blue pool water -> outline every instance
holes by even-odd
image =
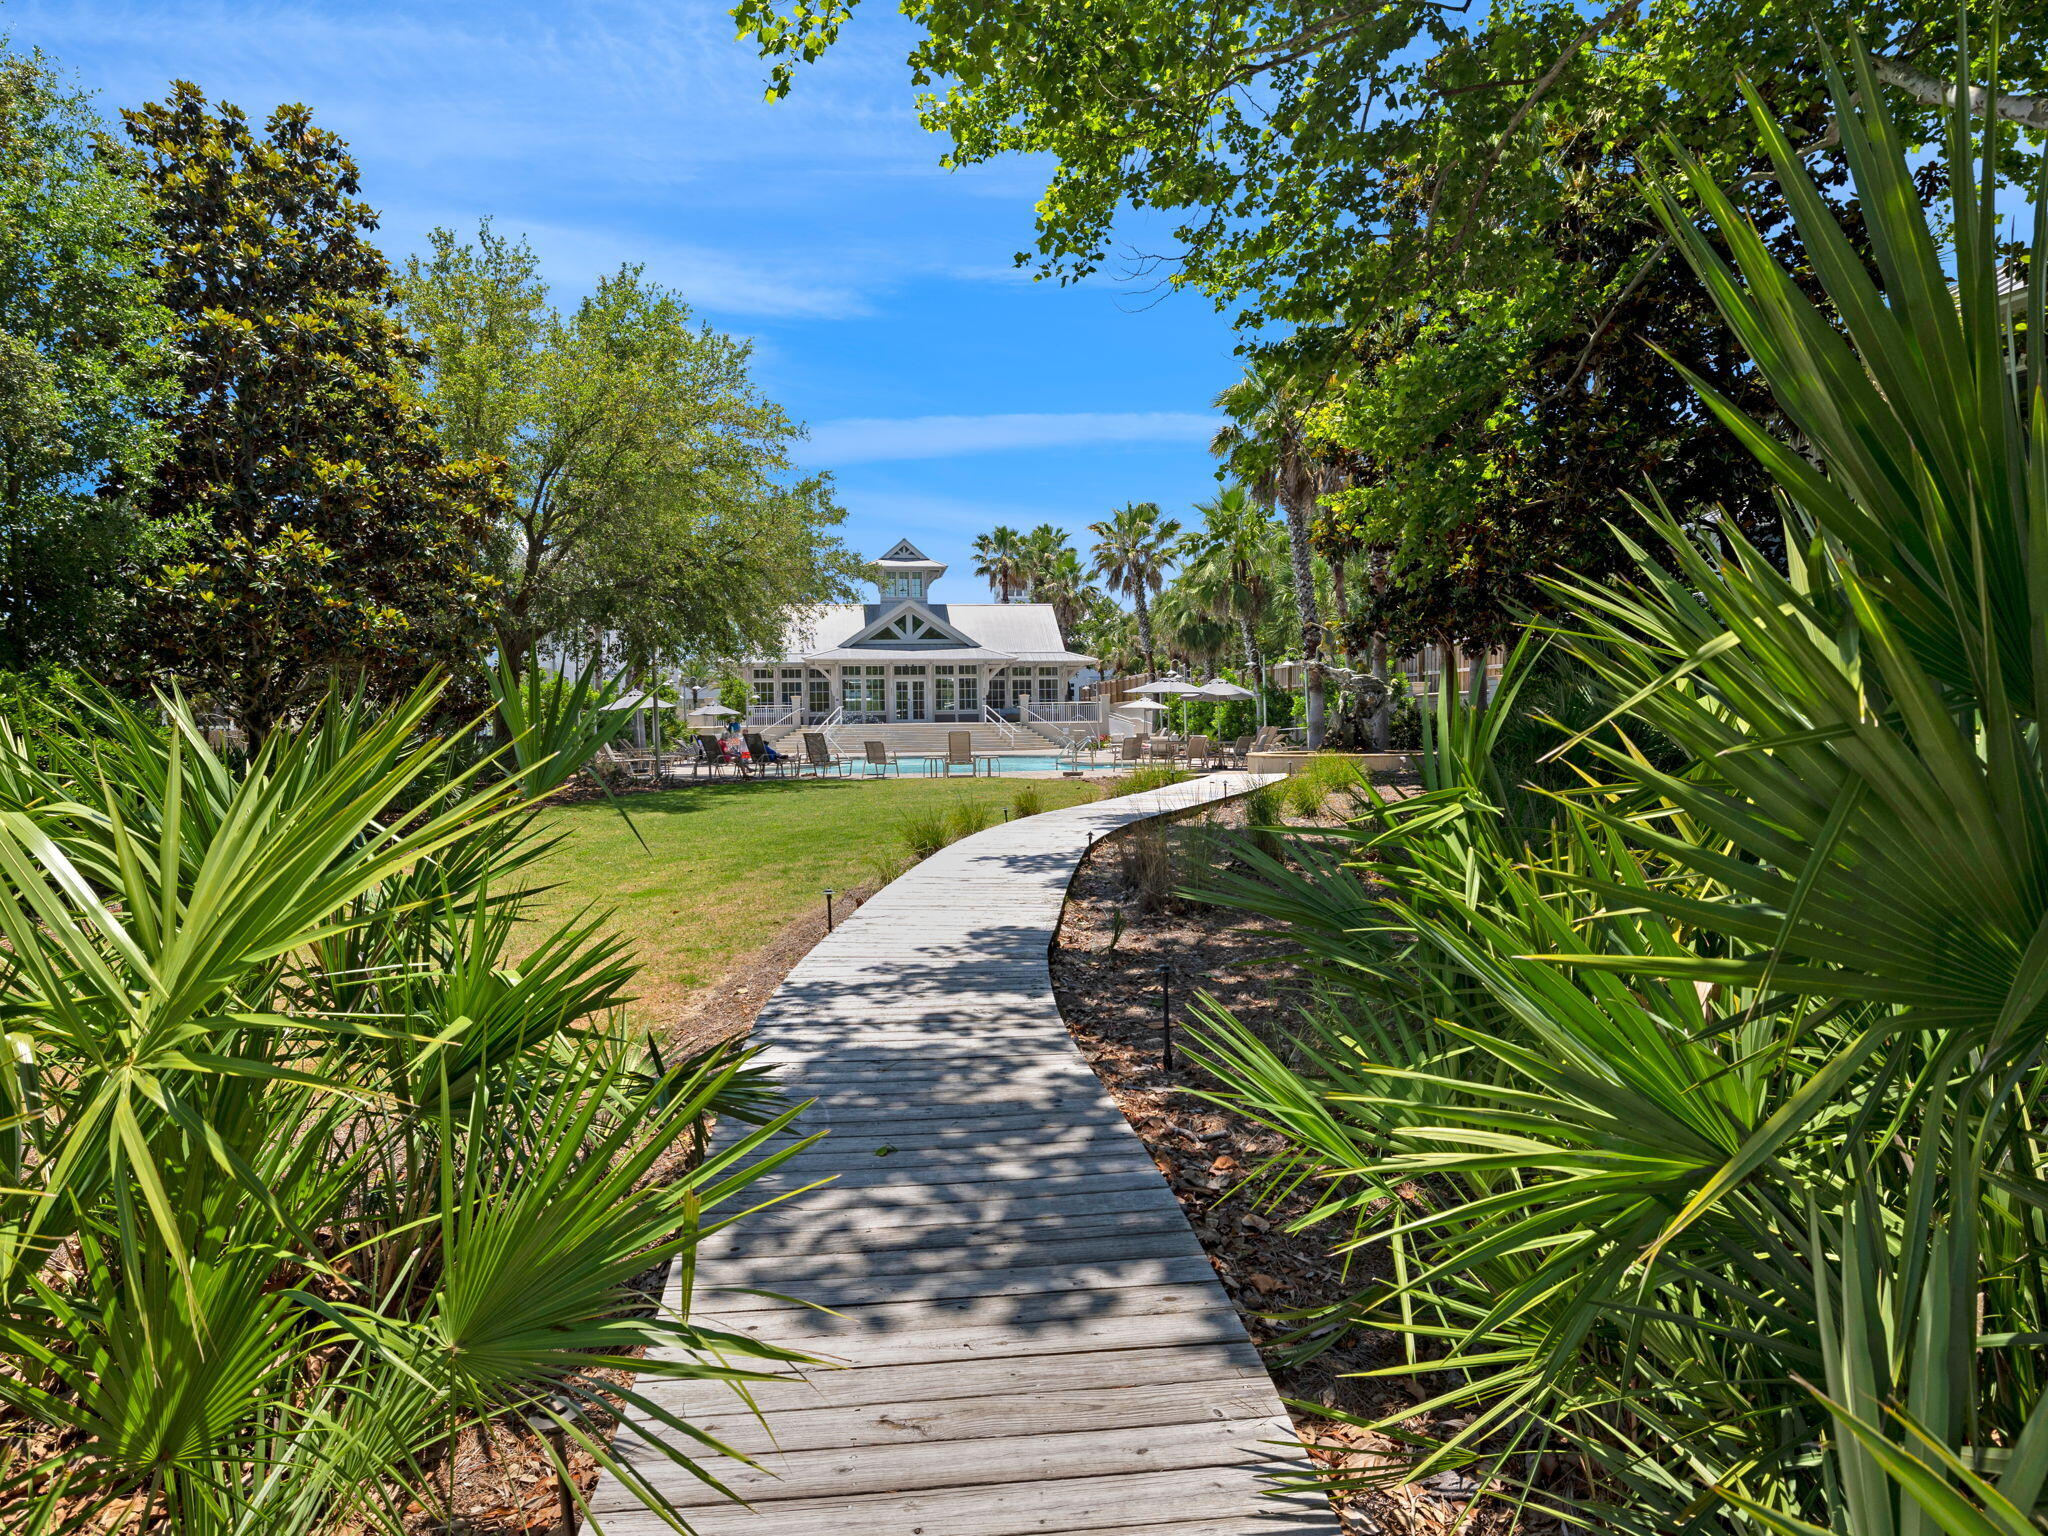
[[[1037,771],[1052,772],[1063,767],[1062,760],[1052,753],[1003,753],[991,754],[996,774]],[[944,771],[944,759],[905,755],[898,758],[900,772],[907,775]],[[956,765],[952,770],[953,776],[964,777],[969,770]],[[977,763],[976,772],[987,773],[987,763]],[[863,770],[857,762],[852,770],[857,773]],[[1063,764],[1069,768],[1076,766],[1070,759]]]

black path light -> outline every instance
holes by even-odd
[[[1172,1072],[1174,1064],[1173,1041],[1170,1005],[1170,964],[1161,964],[1159,968],[1162,1047],[1162,1070]]]
[[[835,894],[834,888],[824,888],[825,907],[828,933],[833,932],[834,922],[833,903]]]
[[[555,1476],[559,1520],[562,1532],[574,1532],[577,1522],[577,1502],[568,1474],[565,1420],[581,1416],[577,1405],[559,1396],[550,1396],[543,1405],[538,1404],[524,1414],[526,1425],[538,1438],[544,1439],[552,1453],[551,1460]]]

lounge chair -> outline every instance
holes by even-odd
[[[693,772],[707,772],[715,777],[721,769],[727,766],[718,738],[713,733],[699,732],[695,737],[697,756],[691,765]]]
[[[803,732],[804,760],[803,766],[820,775],[830,772],[837,774],[843,770],[843,759],[831,749],[823,732]]]
[[[1186,743],[1185,756],[1187,765],[1191,768],[1199,766],[1206,768],[1214,765],[1218,759],[1209,737],[1202,734],[1197,734],[1190,737]]]
[[[953,766],[967,766],[971,776],[981,771],[979,764],[985,761],[992,763],[991,754],[978,754],[973,751],[971,731],[948,731],[946,752],[943,758],[934,760],[932,765],[943,777],[949,777]]]
[[[869,770],[879,770],[884,773],[895,772],[900,775],[900,763],[896,754],[889,750],[883,742],[875,740],[867,740],[863,742],[864,755],[862,761]]]
[[[767,755],[769,749],[762,735],[757,732],[744,732],[743,736],[754,763],[765,775],[785,776],[794,771],[797,766],[786,753],[777,752],[776,760],[771,762]]]
[[[1145,738],[1138,736],[1130,736],[1123,739],[1117,762],[1121,764],[1132,764],[1142,761],[1145,755]]]
[[[1223,746],[1219,750],[1219,756],[1225,764],[1235,764],[1241,766],[1247,763],[1249,753],[1253,746],[1254,735],[1243,735],[1234,742]]]

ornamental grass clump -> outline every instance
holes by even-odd
[[[1148,792],[1188,781],[1191,776],[1186,770],[1165,764],[1150,764],[1137,766],[1117,781],[1110,792],[1114,797]]]
[[[0,1010],[0,1439],[0,1528],[28,1534],[94,1528],[279,1536],[404,1528],[409,1505],[446,1524],[446,1468],[461,1435],[538,1418],[576,1439],[652,1509],[667,1505],[644,1471],[622,1465],[595,1429],[620,1409],[662,1418],[644,1388],[658,1378],[758,1379],[787,1352],[646,1308],[636,1279],[661,1265],[691,1273],[697,1243],[754,1201],[746,1187],[797,1149],[755,1068],[729,1052],[653,1074],[613,1022],[636,967],[593,918],[560,927],[512,958],[529,876],[547,849],[535,809],[629,718],[559,679],[525,691],[499,685],[499,722],[518,719],[516,750],[459,763],[476,727],[435,735],[436,687],[382,710],[339,696],[238,763],[218,756],[181,702],[78,698],[63,729],[45,728],[36,754],[0,723]],[[719,1447],[679,1429],[651,1447],[686,1482],[715,1477]],[[759,1126],[693,1162],[698,1135],[714,1112]]]
[[[1385,1329],[1403,1341],[1396,1372],[1431,1384],[1431,1398],[1371,1427],[1397,1434],[1419,1412],[1458,1424],[1390,1475],[1406,1481],[1455,1467],[1526,1490],[1532,1511],[1585,1529],[1866,1536],[2038,1531],[2048,1479],[2048,1126],[2048,759],[2048,369],[2030,350],[2048,330],[2048,203],[2038,201],[2024,296],[2004,288],[1991,174],[1976,160],[1969,91],[1957,91],[1944,159],[1954,284],[1870,62],[1829,81],[1870,249],[1867,260],[1815,190],[1799,152],[1758,102],[1750,110],[1811,270],[1796,277],[1702,167],[1683,161],[1651,188],[1657,212],[1786,413],[1781,438],[1698,384],[1705,404],[1770,472],[1789,508],[1783,568],[1728,527],[1699,543],[1662,506],[1641,507],[1632,582],[1552,582],[1562,615],[1548,640],[1595,679],[1607,705],[1596,726],[1554,737],[1588,772],[1558,793],[1506,782],[1496,755],[1538,642],[1518,650],[1491,707],[1426,712],[1423,791],[1320,836],[1308,865],[1218,877],[1226,895],[1288,929],[1319,996],[1283,1040],[1206,1007],[1199,1052],[1236,1105],[1288,1139],[1267,1176],[1319,1199],[1303,1223],[1347,1254],[1376,1245],[1389,1262],[1292,1337],[1305,1352]]]
[[[1281,802],[1289,813],[1303,820],[1321,814],[1333,796],[1343,794],[1346,798],[1346,810],[1364,791],[1371,777],[1357,762],[1341,755],[1318,753],[1308,758],[1277,786]]]
[[[962,801],[951,807],[945,816],[949,842],[970,836],[986,829],[995,823],[998,815],[998,807],[986,801]]]
[[[915,810],[904,816],[898,824],[898,834],[912,862],[929,857],[947,845],[953,837],[951,818],[943,807],[932,806]]]

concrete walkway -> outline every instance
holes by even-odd
[[[765,1475],[728,1461],[716,1468],[754,1507],[728,1505],[651,1454],[634,1458],[704,1536],[1044,1536],[1086,1532],[1162,1536],[1335,1536],[1337,1527],[1321,1495],[1266,1496],[1271,1472],[1305,1468],[1291,1429],[1262,1364],[1158,1169],[1073,1044],[1053,1000],[1047,959],[1069,879],[1092,838],[1147,817],[1225,800],[1268,780],[1219,773],[1161,790],[1042,814],[967,838],[924,861],[877,894],[795,967],[758,1019],[753,1034],[793,1096],[817,1098],[801,1128],[831,1134],[775,1174],[774,1191],[832,1176],[833,1183],[720,1234],[699,1257],[697,1316],[845,1363],[756,1390],[765,1428],[725,1386],[679,1382],[650,1389],[668,1409],[763,1461]],[[608,1479],[593,1503],[608,1532],[641,1536],[668,1529]],[[834,1309],[824,1313],[718,1287],[780,1290]]]

